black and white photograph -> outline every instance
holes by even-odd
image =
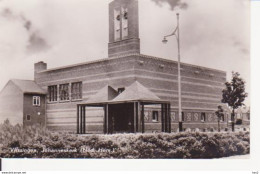
[[[250,159],[250,87],[250,0],[244,0],[95,0],[0,0],[0,158],[9,159],[17,158],[42,159],[192,159]]]

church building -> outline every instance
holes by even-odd
[[[178,111],[178,62],[157,57],[141,54],[140,49],[138,4],[138,0],[114,0],[109,5],[109,31],[108,58],[104,59],[77,64],[51,69],[47,69],[47,64],[43,62],[34,63],[34,83],[40,91],[27,91],[26,94],[31,94],[31,102],[24,103],[27,107],[20,119],[22,124],[27,125],[33,121],[33,124],[43,124],[48,128],[55,131],[61,130],[79,134],[98,133],[119,133],[174,132],[178,131],[179,122]],[[181,63],[181,82],[182,114],[183,128],[192,130],[199,129],[208,129],[212,128],[217,129],[217,118],[215,114],[218,105],[221,105],[222,90],[226,81],[226,72],[219,70],[183,63]],[[2,96],[8,95],[9,88],[7,84],[0,94],[0,101]],[[221,128],[227,127],[227,114],[221,120]],[[44,106],[44,111],[36,111],[31,114],[29,107],[36,110],[43,108],[40,106]],[[38,106],[33,105],[35,99],[40,100]],[[5,97],[5,100],[10,100],[14,98]],[[44,119],[35,119],[40,117],[44,117]],[[31,119],[26,119],[29,114]],[[17,102],[13,99],[13,103]]]

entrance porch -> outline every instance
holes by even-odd
[[[145,133],[144,108],[147,105],[159,105],[161,109],[161,132],[171,132],[170,106],[170,101],[166,101],[162,100],[158,97],[152,92],[137,81],[134,82],[134,83],[127,87],[124,91],[120,93],[108,85],[103,88],[94,95],[90,97],[87,103],[77,104],[77,134],[86,134],[86,107],[96,107],[103,108],[104,113],[103,120],[103,133],[107,134],[120,133]]]
[[[103,128],[103,134],[126,133],[145,133],[144,109],[145,105],[161,105],[161,131],[170,133],[171,131],[170,105],[170,103],[165,102],[131,101],[128,102],[120,103],[111,103],[89,104],[79,104],[77,107],[77,134],[86,134],[86,107],[102,107],[104,111]]]

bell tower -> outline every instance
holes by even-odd
[[[113,0],[109,5],[109,36],[108,53],[108,57],[112,57],[129,54],[140,54],[140,50],[139,27],[138,4],[138,0]]]

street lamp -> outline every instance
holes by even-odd
[[[168,41],[165,36],[164,39],[162,41],[165,45]]]
[[[165,45],[168,41],[166,38],[174,35],[176,37],[178,46],[178,102],[179,108],[178,106],[179,124],[179,131],[181,132],[183,131],[182,120],[182,114],[181,97],[181,82],[180,65],[180,45],[179,28],[179,13],[176,14],[177,18],[177,26],[173,33],[169,35],[165,36],[164,37],[162,41]]]

